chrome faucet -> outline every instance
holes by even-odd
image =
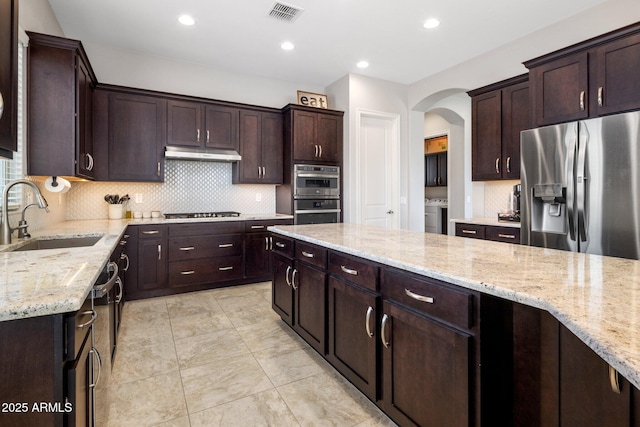
[[[35,194],[37,204],[41,209],[45,209],[46,212],[49,212],[47,202],[36,185],[32,182],[24,179],[20,179],[11,182],[6,185],[4,189],[3,196],[2,221],[0,231],[0,244],[11,244],[11,233],[17,229],[23,229],[26,231],[27,226],[26,221],[22,221],[18,227],[14,228],[10,227],[8,219],[8,193],[12,187],[18,184],[24,184],[31,187]],[[23,219],[24,217],[24,210],[23,212]]]

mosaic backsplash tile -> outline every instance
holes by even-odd
[[[513,190],[513,185],[520,183],[520,181],[514,180],[512,181],[489,181],[485,182],[484,202],[485,216],[491,218],[497,217],[497,213],[507,209],[509,202],[509,195]]]
[[[246,214],[275,213],[275,185],[232,185],[232,163],[199,162],[167,160],[165,167],[165,183],[99,182],[73,182],[71,189],[67,194],[66,220],[97,219],[106,219],[108,214],[108,204],[103,200],[106,194],[130,195],[131,199],[127,206],[132,211],[150,211],[157,210],[163,213],[224,211],[236,211]],[[142,203],[135,203],[135,194],[142,194]],[[262,201],[257,201],[258,196]]]

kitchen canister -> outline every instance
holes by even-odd
[[[121,204],[109,204],[108,207],[108,218],[111,219],[122,219],[123,215],[123,205]]]

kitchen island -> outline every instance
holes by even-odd
[[[381,284],[384,271],[387,267],[478,293],[480,299],[484,296],[549,314],[637,388],[640,384],[640,262],[631,260],[517,245],[400,230],[393,230],[354,224],[279,226],[270,228],[277,236],[327,249],[330,257],[333,252],[375,263],[380,268]],[[327,271],[333,271],[330,264]]]

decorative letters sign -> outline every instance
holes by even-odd
[[[312,93],[298,90],[297,93],[298,100],[298,104],[317,108],[328,109],[328,105],[327,96],[323,94]]]

